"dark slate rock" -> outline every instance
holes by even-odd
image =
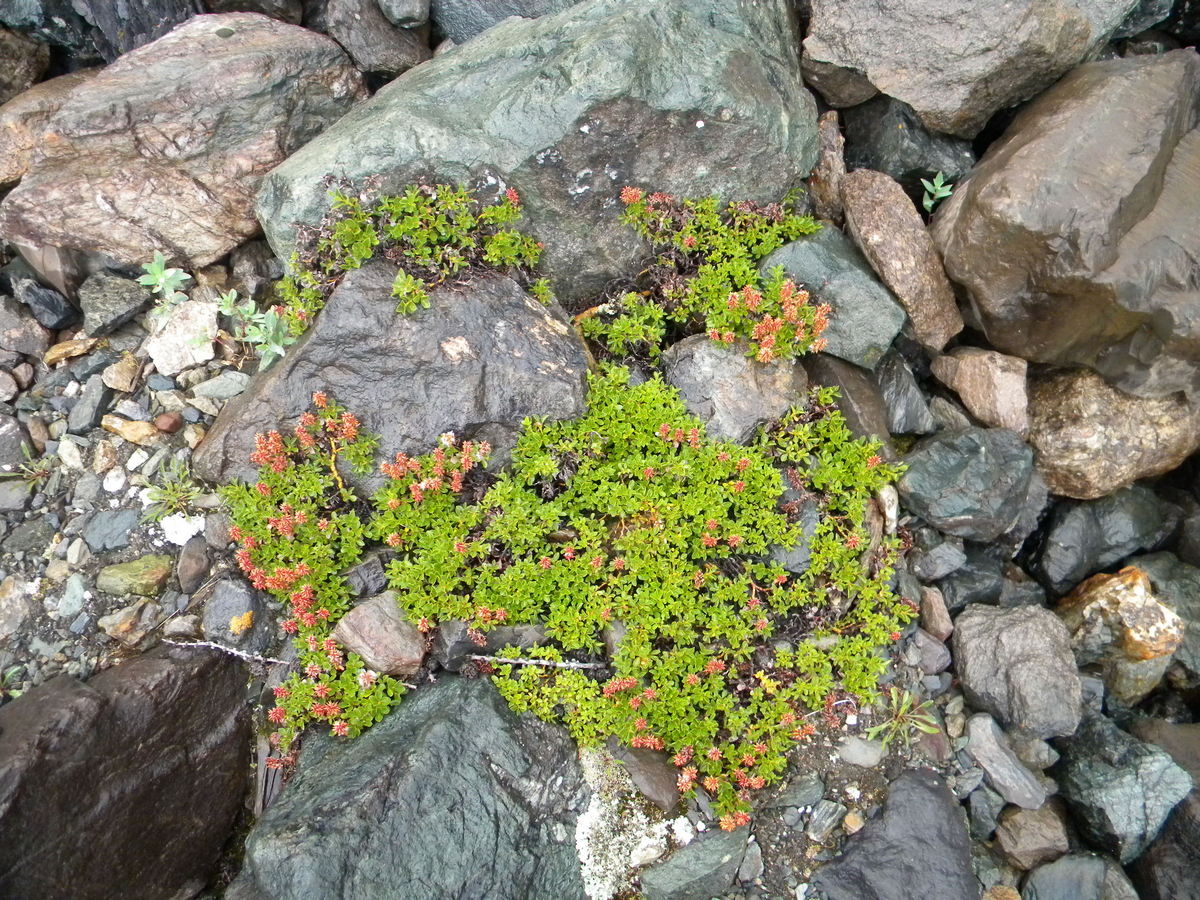
[[[897,353],[890,353],[878,364],[875,374],[886,407],[889,431],[894,434],[929,434],[936,430],[937,426],[926,399],[906,361]]]
[[[1016,566],[1006,567],[1000,595],[996,602],[1002,607],[1030,606],[1047,606],[1047,598],[1045,590],[1034,580]]]
[[[976,541],[991,541],[1011,528],[1021,515],[1033,470],[1033,453],[1016,433],[1006,429],[965,428],[943,432],[919,442],[904,460],[908,468],[898,485],[901,498],[906,507],[943,532]]]
[[[85,684],[64,676],[46,683],[0,708],[0,831],[0,896],[51,899],[67,893],[78,900],[107,900],[114,897],[191,897],[210,882],[241,805],[247,782],[247,753],[251,737],[243,664],[224,654],[202,650],[176,650],[140,656],[94,676]],[[147,764],[131,766],[132,753]]]
[[[972,605],[956,619],[953,643],[955,665],[968,702],[975,708],[989,712],[1008,730],[1019,729],[1042,738],[1074,733],[1081,716],[1081,688],[1066,628],[1054,613],[1038,607],[998,608]]]
[[[397,315],[390,289],[396,270],[382,261],[348,273],[310,330],[282,359],[253,381],[247,391],[228,403],[192,459],[195,473],[210,482],[253,477],[255,469],[249,462],[256,433],[293,425],[309,406],[312,392],[323,389],[362,419],[365,429],[380,435],[383,455],[429,453],[443,432],[489,440],[497,452],[493,464],[503,461],[525,416],[543,415],[556,420],[582,414],[587,364],[583,346],[559,309],[544,307],[506,277],[483,277],[464,289],[441,287],[430,292],[431,307],[408,315]]]
[[[77,55],[82,63],[99,62],[100,55],[95,45],[93,28],[74,7],[73,0],[14,0],[0,6],[0,25],[26,33],[45,43],[65,48]]]
[[[429,19],[431,0],[378,0],[378,6],[388,20],[397,27],[408,28],[424,25]]]
[[[1165,21],[1172,13],[1173,0],[1142,0],[1129,13],[1113,35],[1114,39],[1130,38]]]
[[[749,829],[744,827],[730,832],[715,831],[694,841],[676,852],[666,861],[652,866],[641,874],[642,892],[647,900],[703,900],[722,895],[730,889],[746,851]]]
[[[967,721],[968,744],[966,749],[971,758],[983,769],[990,785],[1009,802],[1026,809],[1038,809],[1046,800],[1046,791],[1039,780],[1021,761],[1011,747],[1007,738],[990,715],[980,712]]]
[[[30,356],[41,357],[50,346],[52,337],[51,332],[36,320],[29,308],[8,296],[0,295],[0,349]]]
[[[92,376],[103,372],[103,370],[120,359],[121,355],[110,347],[102,347],[72,361],[68,367],[71,377],[80,382],[87,382]]]
[[[911,552],[908,559],[910,569],[917,578],[925,582],[935,581],[954,572],[967,562],[967,558],[960,541],[942,540],[927,549]]]
[[[83,314],[83,329],[89,336],[99,336],[109,333],[129,321],[152,304],[152,296],[147,288],[132,280],[101,272],[88,277],[79,288],[79,299]]]
[[[1194,45],[1200,41],[1200,0],[1176,0],[1171,14],[1162,28],[1183,42]]]
[[[52,330],[64,329],[78,321],[80,315],[78,310],[58,291],[40,284],[34,278],[20,278],[12,285],[15,298],[27,306],[37,321],[43,326]]]
[[[848,169],[866,168],[886,173],[900,183],[910,197],[919,202],[925,192],[920,179],[932,179],[939,170],[949,183],[957,183],[976,164],[971,142],[927,130],[919,118],[907,104],[886,96],[879,96],[867,102],[845,110],[842,114],[845,128],[845,161]]]
[[[32,449],[25,427],[19,420],[11,416],[0,414],[0,472],[15,472],[26,460],[24,448]]]
[[[134,509],[118,509],[116,510],[102,510],[94,514],[82,531],[82,535],[90,550],[95,553],[124,549],[129,546],[129,535],[140,521],[140,513]]]
[[[321,0],[320,4],[309,4],[313,11],[305,20],[305,27],[327,35],[338,41],[361,71],[389,78],[393,78],[432,56],[427,33],[397,27],[386,17],[377,0]]]
[[[1138,896],[1119,865],[1109,858],[1090,854],[1070,854],[1037,869],[1027,878],[1021,894],[1022,900],[1138,900]]]
[[[1094,501],[1061,501],[1054,508],[1046,524],[1044,541],[1035,558],[1034,571],[1052,592],[1065,594],[1085,578],[1136,552],[1154,549],[1172,534],[1180,518],[1180,510],[1143,485],[1133,485]]]
[[[1004,585],[1003,571],[1004,567],[1003,554],[988,546],[972,545],[967,548],[963,564],[937,583],[949,610],[957,611],[973,603],[996,603],[1000,598]]]
[[[778,360],[763,364],[747,356],[746,346],[740,342],[728,346],[711,340],[703,335],[693,335],[671,346],[663,356],[664,379],[678,390],[688,412],[703,421],[710,438],[746,443],[753,438],[758,428],[779,417],[804,397],[808,384],[804,369],[795,360]]]
[[[443,669],[456,672],[468,664],[471,654],[492,654],[506,646],[528,648],[545,641],[545,629],[540,625],[501,626],[490,630],[485,634],[486,644],[480,648],[469,636],[467,623],[461,620],[450,620],[438,624],[433,636],[432,657]]]
[[[909,900],[917,896],[927,900],[962,900],[979,897],[979,889],[971,868],[970,843],[965,818],[955,798],[942,779],[928,770],[907,771],[892,783],[881,815],[847,841],[845,854],[817,870],[812,883],[831,900]]]
[[[510,16],[532,18],[563,11],[580,0],[493,0],[487,3],[481,3],[476,0],[433,0],[428,4],[432,20],[439,34],[457,44],[461,44]]]
[[[1005,799],[999,794],[980,784],[968,797],[968,807],[971,838],[977,841],[988,841],[996,829],[1000,814],[1006,805]]]
[[[108,411],[115,392],[103,383],[101,374],[93,374],[87,380],[68,416],[67,430],[73,434],[85,434],[99,425],[104,414]]]
[[[1200,833],[1200,791],[1193,791],[1173,812],[1159,836],[1136,862],[1133,873],[1142,900],[1196,900],[1200,895]]]
[[[239,578],[229,577],[218,580],[206,600],[201,619],[201,629],[206,640],[237,648],[252,653],[260,653],[270,644],[274,633],[274,623],[261,593],[253,589]],[[248,612],[250,616],[249,622],[244,618]]]
[[[845,417],[848,427],[855,436],[879,440],[883,446],[882,455],[890,459],[895,457],[895,451],[891,441],[886,408],[872,372],[823,353],[805,358],[803,364],[812,385],[837,387],[839,391],[838,407]]]
[[[832,309],[829,326],[823,334],[828,343],[825,352],[865,368],[874,369],[885,354],[906,320],[905,312],[888,289],[879,281],[870,265],[851,239],[831,225],[825,225],[820,231],[787,244],[768,256],[760,268],[765,275],[779,265],[787,275],[808,290],[816,302],[828,303]]]
[[[1179,614],[1185,620],[1185,632],[1183,642],[1176,650],[1173,659],[1200,676],[1200,569],[1182,562],[1170,553],[1161,552],[1128,559],[1126,564],[1136,566],[1149,576],[1156,596]]]
[[[268,900],[345,896],[361,900],[513,900],[537,897],[583,900],[584,894],[575,847],[575,820],[587,801],[575,745],[563,728],[512,713],[489,681],[446,678],[412,693],[389,716],[352,741],[335,740],[323,731],[307,738],[295,778],[258,821],[247,840],[244,869],[236,884]]]
[[[802,534],[795,544],[787,548],[778,546],[772,547],[770,555],[772,561],[777,563],[793,575],[801,575],[808,571],[811,558],[811,540],[815,536],[820,519],[820,511],[816,500],[810,494],[802,497],[788,486],[783,497],[783,502],[788,503],[794,501],[799,502],[798,521],[802,529]]]
[[[345,573],[345,578],[354,596],[359,597],[368,597],[378,595],[387,589],[387,579],[380,556],[372,553]]]
[[[318,223],[330,201],[320,179],[332,171],[353,179],[380,173],[383,190],[397,190],[421,177],[517,190],[523,201],[523,224],[546,245],[541,262],[559,298],[566,302],[594,297],[613,277],[624,277],[647,250],[635,233],[618,221],[618,194],[625,184],[682,195],[774,201],[804,181],[817,157],[816,106],[799,78],[795,22],[788,0],[733,4],[720,0],[662,0],[653,4],[630,4],[622,0],[593,0],[555,15],[532,20],[510,20],[387,85],[270,172],[259,194],[258,216],[277,257],[290,258],[297,223]],[[472,7],[493,10],[500,5],[466,0]]]
[[[1060,789],[1085,837],[1095,846],[1118,857],[1122,863],[1128,863],[1140,855],[1158,834],[1171,811],[1193,788],[1191,777],[1161,748],[1137,740],[1103,716],[1087,715],[1074,736],[1061,742],[1062,761],[1054,773]]]

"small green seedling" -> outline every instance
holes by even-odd
[[[178,303],[187,299],[187,295],[180,290],[192,277],[180,269],[167,267],[165,258],[161,252],[156,252],[153,261],[142,265],[145,274],[138,279],[138,283],[150,288],[153,294],[158,295],[156,302],[159,311],[166,312]]]
[[[932,213],[935,206],[952,193],[953,184],[946,181],[943,173],[939,171],[931,181],[927,179],[920,179],[925,189],[922,204],[927,213]]]

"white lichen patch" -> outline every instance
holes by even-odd
[[[620,763],[604,750],[583,748],[579,754],[584,779],[592,791],[588,807],[579,817],[576,827],[576,845],[584,887],[589,900],[608,900],[630,887],[631,868],[655,861],[666,852],[669,822],[638,791]]]
[[[445,356],[453,363],[457,363],[469,356],[475,356],[470,344],[464,336],[456,336],[441,342],[440,347]]]

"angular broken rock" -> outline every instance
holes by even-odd
[[[165,319],[157,319],[154,332],[144,341],[141,349],[151,358],[159,374],[170,376],[213,359],[215,355],[213,343],[217,335],[218,325],[218,307],[216,303],[197,300],[192,300],[181,303],[168,313]]]
[[[1088,63],[1073,71],[1027,107],[937,211],[931,229],[950,277],[965,288],[988,342],[999,350],[1041,364],[1093,366],[1119,388],[1143,396],[1164,396],[1176,390],[1200,389],[1200,339],[1193,323],[1200,266],[1200,128],[1200,57],[1191,49],[1152,56],[1138,56]]]
[[[847,226],[853,238],[885,284],[890,288],[907,312],[918,340],[930,350],[940,351],[950,339],[962,330],[964,323],[938,253],[913,203],[896,181],[882,173],[861,169],[843,176],[841,194]]]
[[[334,639],[363,658],[369,668],[386,675],[405,676],[412,675],[421,667],[427,648],[426,638],[404,615],[398,605],[395,592],[387,591],[357,605],[340,619],[332,634]]]
[[[305,336],[265,373],[258,374],[246,391],[228,403],[193,458],[193,471],[210,482],[255,475],[250,460],[256,433],[292,426],[309,407],[312,393],[322,389],[362,420],[366,429],[380,436],[382,455],[428,453],[444,432],[491,441],[495,456],[511,447],[524,417],[543,415],[555,419],[573,418],[583,412],[587,361],[583,347],[559,308],[542,306],[507,277],[480,278],[464,288],[441,287],[430,291],[430,307],[405,316],[396,313],[391,291],[396,269],[382,260],[347,274]]]
[[[1017,0],[992,7],[987,16],[979,16],[979,7],[970,0],[940,2],[933,16],[926,0],[885,0],[868,4],[845,3],[840,0],[812,0],[810,29],[804,43],[805,71],[834,107],[865,101],[862,82],[912,106],[928,129],[972,139],[994,113],[1037,94],[1083,60],[1115,30],[1138,0]]]
[[[836,110],[831,110],[818,117],[818,161],[809,180],[809,189],[814,205],[814,210],[818,218],[827,219],[839,226],[843,219],[843,209],[841,197],[841,182],[847,172],[843,156],[844,140],[840,129]]]
[[[1200,446],[1200,402],[1190,403],[1177,397],[1143,400],[1110,387],[1097,373],[1087,370],[1074,370],[1032,379],[1029,388],[1030,442],[1035,452],[1035,462],[1051,493],[1079,499],[1096,499],[1140,479],[1171,471]]]
[[[1133,566],[1128,566],[1115,574],[1098,574],[1086,580],[1060,602],[1055,611],[1068,628],[1077,663],[1081,666],[1100,664],[1108,694],[1126,706],[1136,704],[1158,685],[1185,634],[1185,622],[1176,612],[1156,598],[1148,574]]]
[[[127,54],[70,92],[51,118],[22,182],[0,204],[0,229],[10,241],[106,253],[128,264],[149,261],[156,250],[195,268],[219,258],[259,231],[251,201],[263,175],[348,110],[365,93],[361,77],[339,46],[330,39],[258,14],[198,15],[157,40]],[[149,193],[166,201],[147,204]]]
[[[931,363],[932,374],[956,392],[970,412],[986,425],[1011,429],[1024,437],[1028,430],[1028,402],[1026,384],[1027,363],[1023,359],[973,347],[958,347],[949,354],[937,357]]]

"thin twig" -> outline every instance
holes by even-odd
[[[505,658],[474,654],[469,657],[474,660],[500,664],[534,665],[557,668],[576,669],[600,669],[609,667],[606,663],[590,663],[517,658]]]
[[[215,649],[253,662],[291,665],[289,661],[255,655],[213,642],[203,641],[180,642],[164,638],[163,643],[175,646],[192,648],[201,647]]]

